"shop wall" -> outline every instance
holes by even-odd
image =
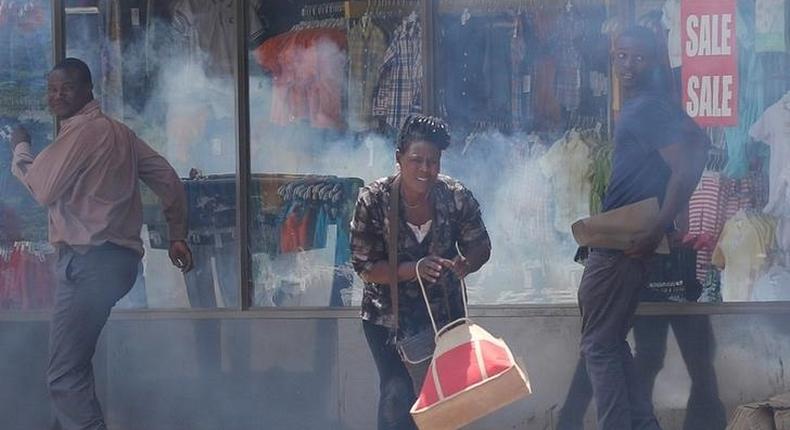
[[[120,313],[109,323],[95,360],[101,398],[111,430],[245,429],[300,430],[318,429],[359,430],[375,428],[377,376],[357,318],[351,312],[339,318],[262,318],[251,317],[223,319],[129,319]],[[532,430],[553,429],[569,388],[577,360],[579,320],[571,308],[535,317],[534,312],[517,309],[486,311],[477,321],[507,340],[528,370],[535,394],[468,428],[476,430],[506,428]],[[783,367],[790,354],[790,317],[786,314],[723,314],[710,316],[715,352],[711,365],[716,371],[719,396],[729,415],[738,404],[764,399],[790,390],[790,377]],[[0,322],[0,350],[6,352],[0,366],[0,421],[4,430],[45,430],[49,411],[43,377],[46,363],[46,322]],[[691,382],[674,335],[669,331],[666,357],[654,389],[654,404],[665,430],[681,429]],[[221,348],[200,343],[195,336],[198,326],[203,334],[213,326],[223,333]],[[207,351],[218,352],[217,361],[206,360]],[[587,428],[592,428],[591,411],[587,411]],[[695,338],[697,344],[711,339]]]

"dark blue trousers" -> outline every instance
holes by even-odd
[[[626,340],[639,300],[639,291],[647,286],[648,280],[644,260],[625,257],[621,251],[592,250],[588,259],[579,289],[578,297],[582,315],[582,330],[581,351],[592,386],[596,403],[598,428],[604,430],[660,430],[648,393],[640,386],[635,369],[630,347]]]

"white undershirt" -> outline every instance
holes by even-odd
[[[419,226],[411,223],[407,222],[407,224],[413,232],[419,244],[423,242],[423,241],[430,231],[430,228],[432,224],[432,220],[428,220],[427,222]]]

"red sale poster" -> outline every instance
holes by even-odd
[[[685,110],[699,125],[709,127],[738,125],[738,71],[736,25],[736,0],[681,0],[681,21],[683,58],[682,63],[683,99]]]

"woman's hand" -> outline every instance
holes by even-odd
[[[468,260],[464,257],[460,255],[458,255],[451,261],[452,265],[451,269],[456,275],[459,279],[463,279],[466,275],[470,273],[470,264]]]
[[[430,255],[419,260],[415,265],[415,270],[423,281],[429,283],[435,283],[442,274],[444,270],[453,270],[455,266],[455,262],[434,255]]]

